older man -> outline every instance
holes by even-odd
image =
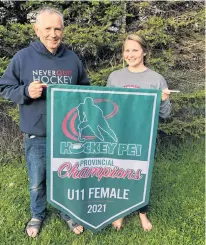
[[[46,91],[45,86],[48,84],[89,85],[88,79],[82,64],[80,60],[75,53],[69,50],[62,42],[63,33],[64,27],[62,14],[58,11],[52,8],[43,8],[37,15],[34,27],[39,40],[31,43],[29,47],[21,50],[15,55],[4,74],[0,80],[0,92],[3,97],[19,104],[20,116],[20,126],[21,130],[24,134],[24,138],[25,154],[30,182],[30,196],[32,217],[26,227],[26,233],[31,237],[35,237],[39,233],[41,226],[46,214]],[[77,234],[82,233],[83,227],[77,224],[66,215],[61,212],[61,217],[66,221],[72,231]]]

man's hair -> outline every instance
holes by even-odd
[[[64,23],[63,14],[58,10],[54,8],[50,7],[44,7],[42,8],[37,11],[36,18],[36,24],[38,24],[39,19],[40,15],[44,13],[57,14],[61,17],[62,21],[62,25],[64,28]]]

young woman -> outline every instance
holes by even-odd
[[[160,111],[159,115],[161,118],[165,118],[169,116],[171,111],[171,105],[169,99],[169,95],[170,91],[168,89],[167,84],[163,76],[152,70],[147,67],[145,63],[146,59],[148,55],[148,50],[146,40],[141,36],[137,34],[130,34],[126,39],[123,44],[122,51],[123,55],[123,59],[127,64],[128,66],[119,70],[112,72],[109,77],[107,82],[107,86],[117,87],[134,88],[162,89],[162,99],[160,107]],[[147,216],[148,209],[148,205],[139,209],[139,216],[142,226],[145,231],[149,231],[152,229],[152,225]],[[118,230],[120,229],[123,223],[123,218],[120,218],[111,224]]]

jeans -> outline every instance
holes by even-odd
[[[36,218],[37,219],[42,220],[45,218],[46,212],[46,207],[47,203],[46,196],[46,137],[39,137],[29,138],[29,136],[25,134],[24,136],[24,140],[25,154],[27,165],[30,184],[30,203],[32,215],[32,218]]]

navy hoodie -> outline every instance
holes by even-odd
[[[20,118],[20,128],[22,132],[38,136],[46,136],[46,89],[44,89],[41,97],[37,99],[30,98],[28,91],[29,84],[35,80],[39,80],[43,83],[52,84],[90,85],[82,63],[76,54],[70,50],[63,44],[59,46],[55,54],[50,53],[40,41],[36,41],[31,43],[29,47],[21,50],[14,56],[0,80],[0,94],[5,98],[19,104]]]

